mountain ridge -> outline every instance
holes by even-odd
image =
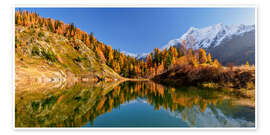
[[[182,44],[183,40],[185,40],[187,44],[194,44],[194,48],[192,49],[197,49],[201,48],[206,49],[210,47],[215,47],[219,45],[224,39],[229,38],[230,38],[235,35],[240,35],[247,32],[251,31],[255,31],[255,25],[246,25],[242,24],[236,25],[225,25],[221,23],[220,23],[218,24],[217,24],[202,28],[201,29],[193,27],[190,27],[186,33],[185,33],[179,38],[171,40],[164,46],[163,45],[162,49],[168,48],[167,49],[171,46],[175,46],[181,44]]]

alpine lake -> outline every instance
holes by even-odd
[[[217,127],[228,127],[232,128],[243,127],[255,127],[255,111],[254,102],[247,98],[240,96],[239,93],[232,92],[225,89],[202,88],[198,87],[188,86],[177,88],[165,86],[149,81],[126,81],[122,82],[99,82],[77,83],[60,87],[38,88],[31,88],[31,90],[16,90],[15,95],[15,127],[19,128],[28,127],[79,127],[83,128],[104,127],[117,127],[121,128],[130,127],[140,128],[149,127],[169,128],[182,127],[204,127],[208,128]]]

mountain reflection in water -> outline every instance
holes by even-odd
[[[191,87],[173,88],[160,85],[150,81],[134,82],[127,81],[120,83],[111,82],[87,83],[80,83],[60,89],[55,88],[46,90],[16,91],[15,98],[15,126],[18,127],[255,127],[255,107],[245,104],[245,100],[233,93],[220,90]]]

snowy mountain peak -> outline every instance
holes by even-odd
[[[174,39],[168,42],[169,43],[162,48],[163,49],[168,48],[171,46],[176,46],[180,44],[185,40],[188,46],[192,45],[194,49],[215,47],[219,45],[224,39],[232,38],[232,36],[236,35],[240,35],[247,32],[251,31],[255,31],[255,25],[246,25],[242,24],[238,25],[225,25],[221,23],[219,23],[208,27],[202,28],[201,29],[193,27],[190,27],[188,31],[179,38],[178,39]]]

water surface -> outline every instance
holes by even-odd
[[[79,83],[72,86],[61,88],[54,88],[46,90],[20,91],[16,91],[15,102],[15,126],[18,127],[104,127],[255,127],[255,109],[245,101],[249,100],[231,92],[221,89],[210,89],[194,87],[183,87],[179,88],[167,87],[150,81],[140,82],[128,82],[118,83],[113,82],[109,83],[104,82],[94,83]]]

